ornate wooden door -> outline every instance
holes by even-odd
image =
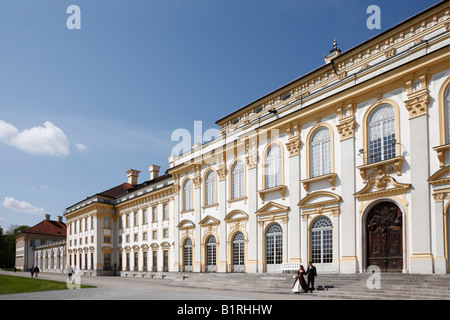
[[[402,229],[402,215],[401,211],[394,203],[388,202],[384,202],[376,205],[368,214],[367,219],[367,266],[374,265],[378,266],[383,271],[401,271],[403,267],[403,252]]]

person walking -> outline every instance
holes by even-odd
[[[37,279],[38,277],[38,275],[40,271],[37,265],[36,265],[34,269],[34,272],[36,276]]]
[[[315,265],[314,267],[311,261],[308,263],[308,267],[306,272],[307,280],[307,291],[309,291],[312,293],[313,290],[315,290],[314,286],[314,282],[317,277],[317,273]]]
[[[32,279],[34,275],[34,269],[33,265],[32,265],[29,270],[31,274]]]
[[[75,272],[75,271],[72,267],[71,265],[68,269],[68,281],[71,281],[72,283],[72,276]]]

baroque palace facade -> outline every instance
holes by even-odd
[[[335,43],[322,66],[224,117],[216,122],[220,128],[218,137],[202,145],[198,144],[180,154],[169,156],[170,168],[161,176],[157,166],[150,166],[150,180],[138,184],[139,171],[128,170],[128,182],[88,198],[67,209],[67,264],[92,274],[150,275],[154,272],[279,272],[288,264],[313,262],[320,272],[347,273],[365,272],[369,266],[376,265],[382,270],[410,273],[449,273],[450,150],[450,8],[447,1],[442,1],[373,38],[342,53]]]

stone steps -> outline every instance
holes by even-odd
[[[367,284],[368,274],[340,275],[342,274],[328,275],[319,275],[315,282],[316,291],[312,294],[328,298],[349,299],[450,299],[450,275],[421,275],[380,273],[380,289],[368,289]],[[290,293],[294,280],[292,274],[244,274],[222,273],[181,273],[177,276],[173,276],[171,285],[187,287],[192,287],[225,290],[234,290],[258,292],[283,293]]]

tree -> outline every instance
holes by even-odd
[[[0,227],[0,267],[5,268],[10,268],[14,267],[15,263],[15,257],[16,247],[15,249],[16,241],[16,236],[23,232],[30,227],[25,225],[19,226],[15,225],[11,225],[4,234],[3,228]]]

